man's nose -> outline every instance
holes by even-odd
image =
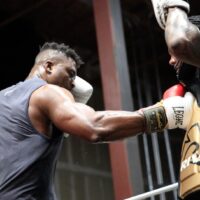
[[[169,64],[174,66],[176,63],[177,62],[175,58],[173,57],[171,57],[169,61]]]

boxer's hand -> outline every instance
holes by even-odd
[[[165,99],[152,106],[142,109],[140,110],[142,111],[145,118],[146,126],[146,132],[149,133],[159,131],[161,131],[166,128],[171,129],[179,128],[184,129],[186,129],[188,124],[190,121],[192,114],[194,98],[192,94],[188,92],[183,96],[185,92],[184,87],[180,84],[178,84],[168,89],[163,95]]]
[[[185,97],[177,96],[170,97],[161,101],[162,105],[164,106],[168,122],[166,128],[171,129],[177,128],[186,129],[191,119],[193,111],[193,104],[195,99],[193,95],[189,92],[185,92],[187,93],[183,96]]]
[[[76,102],[82,103],[86,104],[90,98],[93,92],[93,87],[86,81],[78,76],[76,76],[76,78],[74,82],[75,86],[72,90],[73,91],[71,91],[73,95]]]
[[[189,13],[190,7],[188,3],[186,1],[182,0],[151,0],[152,2],[153,7],[156,19],[159,25],[162,29],[165,29],[165,27],[168,11],[169,8],[177,7],[181,8],[187,12],[188,13]]]

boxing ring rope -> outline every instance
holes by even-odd
[[[123,200],[143,200],[150,197],[155,196],[159,194],[161,194],[169,191],[176,190],[178,187],[178,183],[175,183],[167,186],[161,187],[163,188],[156,189],[152,191],[147,192],[133,197],[125,199]]]

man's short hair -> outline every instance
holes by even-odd
[[[74,49],[70,48],[69,46],[64,44],[64,43],[59,44],[55,42],[45,42],[40,48],[40,52],[38,53],[40,53],[46,50],[50,49],[58,51],[64,53],[66,57],[70,57],[71,58],[76,62],[76,68],[79,68],[83,63],[83,62],[80,56],[76,53]]]

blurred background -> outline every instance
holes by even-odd
[[[24,80],[32,66],[40,45],[47,41],[53,41],[67,44],[76,50],[85,63],[79,70],[77,74],[92,84],[94,88],[94,93],[88,104],[97,110],[114,109],[135,110],[155,103],[162,97],[162,93],[169,87],[177,83],[175,71],[168,63],[169,57],[164,38],[164,32],[158,25],[155,18],[150,0],[50,0],[0,0],[0,53],[1,57],[0,70],[0,89],[4,88],[19,81]],[[57,167],[55,182],[58,200],[119,200],[177,182],[179,177],[179,164],[181,147],[184,133],[178,130],[166,132],[149,135],[145,134],[109,144],[91,144],[71,136],[65,139]],[[191,10],[190,15],[197,15],[200,7],[199,0],[190,0]],[[176,191],[157,196],[150,199],[172,200],[176,198]]]

